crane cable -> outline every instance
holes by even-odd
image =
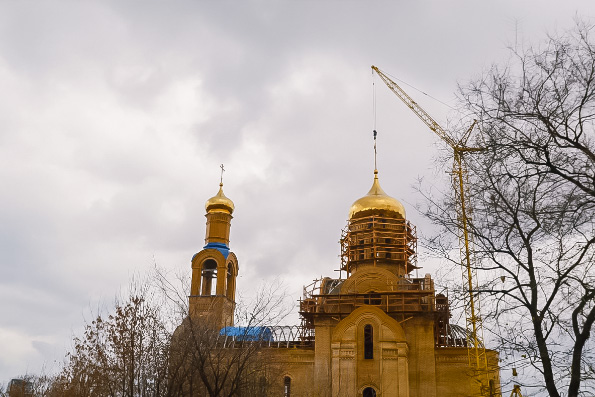
[[[396,80],[408,86],[426,96],[444,105],[453,110],[457,110],[452,106],[445,102],[427,93],[408,83],[407,82],[392,75],[383,71],[384,74],[390,77],[394,80]]]
[[[376,139],[377,135],[376,124],[376,101],[375,78],[375,74],[373,70],[372,71],[372,97],[373,95],[372,102],[373,129],[374,147],[374,169],[376,172],[377,168],[377,152]]]
[[[374,72],[372,69],[372,108],[373,126],[373,130],[376,130],[376,98],[375,81],[376,77]]]

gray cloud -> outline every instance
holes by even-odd
[[[27,371],[36,372],[44,362],[60,361],[73,330],[79,329],[85,311],[111,299],[133,274],[151,269],[154,260],[163,267],[189,269],[189,260],[204,244],[204,202],[217,192],[219,163],[226,163],[225,192],[236,204],[230,244],[240,259],[240,289],[249,294],[249,286],[274,277],[286,279],[288,291],[299,295],[301,285],[338,267],[338,240],[351,203],[368,191],[372,180],[372,63],[443,100],[452,101],[457,82],[466,80],[505,55],[506,45],[515,41],[515,28],[524,42],[541,38],[546,30],[570,26],[575,13],[593,18],[591,2],[501,2],[490,4],[433,1],[421,3],[335,1],[315,2],[260,1],[238,2],[110,2],[61,3],[3,2],[0,6],[0,181],[0,299],[0,382]],[[447,176],[432,162],[440,147],[431,132],[376,79],[377,117],[380,177],[384,190],[405,202],[409,218],[423,230],[432,228],[411,206],[422,200],[411,187],[420,176],[443,189]],[[405,88],[438,120],[455,117],[448,108],[409,88]]]

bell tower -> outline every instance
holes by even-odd
[[[202,250],[192,257],[192,277],[189,301],[189,314],[191,318],[207,321],[219,329],[228,326],[233,326],[234,322],[235,296],[236,280],[239,268],[237,259],[234,253],[229,250],[229,239],[232,215],[234,208],[233,202],[223,194],[223,185],[221,181],[218,193],[207,201],[205,205],[206,215],[206,229],[205,244]]]

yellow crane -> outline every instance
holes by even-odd
[[[482,382],[482,390],[486,390],[488,384],[487,375],[487,358],[483,341],[483,331],[481,318],[479,314],[479,301],[475,299],[474,292],[477,278],[473,261],[472,244],[471,237],[469,233],[470,217],[470,209],[468,205],[467,180],[467,171],[463,157],[464,153],[482,150],[477,148],[469,148],[465,145],[476,122],[475,120],[459,141],[454,139],[418,104],[395,82],[374,65],[372,68],[387,86],[434,132],[453,149],[454,155],[453,160],[452,181],[457,207],[459,226],[459,236],[464,286],[466,293],[465,311],[467,331],[467,342],[470,368],[476,373],[476,378]]]

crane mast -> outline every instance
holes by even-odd
[[[466,291],[465,313],[466,317],[468,355],[470,368],[476,371],[477,378],[487,378],[487,358],[483,341],[483,331],[481,319],[479,312],[479,301],[476,301],[474,294],[475,285],[477,281],[473,259],[471,235],[469,233],[470,221],[470,208],[467,202],[467,171],[463,157],[463,153],[482,149],[466,147],[466,142],[476,122],[468,129],[459,142],[455,141],[437,122],[396,83],[375,66],[371,67],[388,87],[392,91],[434,132],[453,149],[454,154],[453,158],[452,181],[457,207],[457,215],[459,223],[459,242],[462,264],[464,287]],[[482,390],[488,385],[483,384]]]

